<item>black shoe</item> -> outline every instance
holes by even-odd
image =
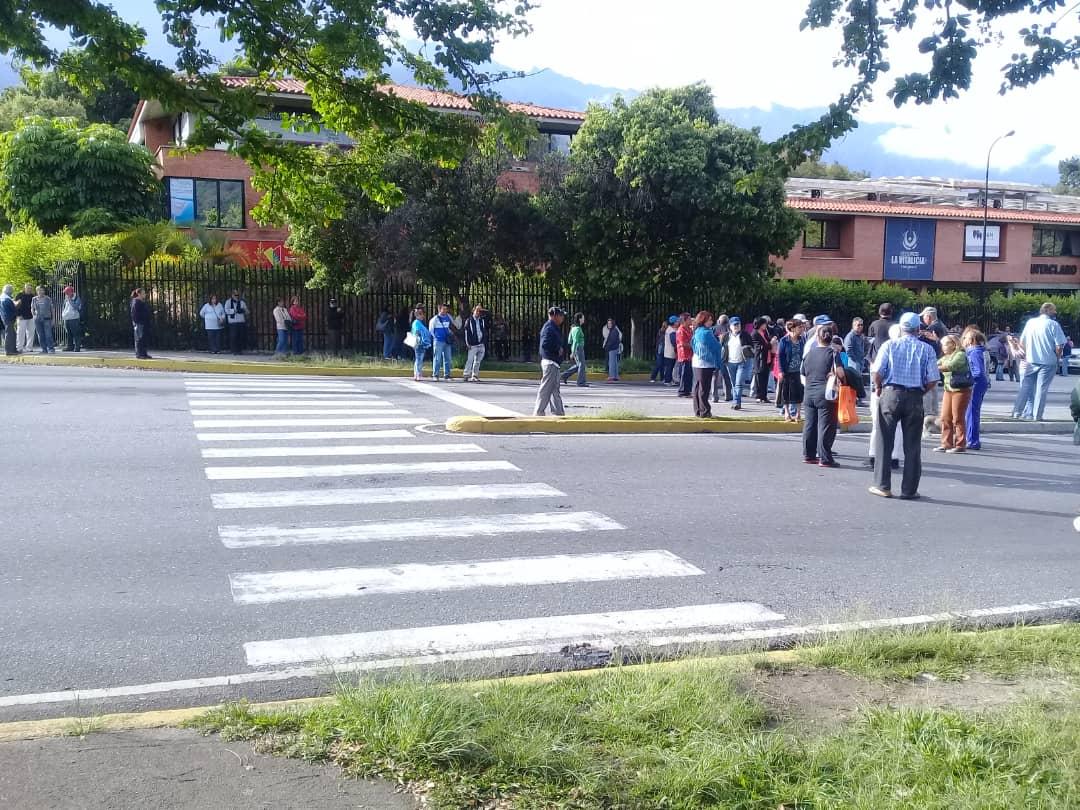
[[[897,459],[892,459],[890,465],[892,470],[900,470],[900,461]]]
[[[829,468],[838,468],[841,466],[835,461],[819,461],[818,467]]]
[[[919,500],[921,497],[919,493],[915,493],[908,495],[902,494],[898,497],[902,500],[912,500],[910,501]]]

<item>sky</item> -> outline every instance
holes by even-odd
[[[586,82],[641,90],[656,86],[673,86],[703,80],[712,87],[717,107],[822,107],[835,100],[849,86],[854,74],[831,64],[840,47],[839,31],[798,31],[808,0],[598,0],[540,0],[540,7],[529,13],[532,35],[499,43],[495,60],[522,71],[545,67]],[[1000,70],[1017,42],[979,51],[972,88],[958,100],[897,109],[886,95],[888,77],[921,68],[916,43],[921,36],[893,36],[888,58],[892,66],[874,101],[858,115],[861,122],[884,125],[877,144],[886,152],[905,157],[948,160],[970,168],[970,176],[981,176],[990,142],[1011,129],[1017,133],[994,148],[993,167],[1003,170],[1042,166],[1056,168],[1058,160],[1080,153],[1080,72],[1068,68],[1030,88],[999,96]]]

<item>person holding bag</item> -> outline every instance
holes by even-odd
[[[414,380],[420,382],[423,378],[423,365],[427,350],[431,347],[433,342],[431,333],[426,324],[426,314],[423,305],[417,304],[413,312],[413,321],[409,332],[405,338],[405,344],[414,350]]]
[[[845,379],[846,374],[838,354],[832,346],[834,324],[829,320],[818,325],[814,344],[805,355],[802,365],[802,373],[806,380],[804,400],[805,423],[803,429],[803,463],[817,464],[821,467],[834,468],[839,466],[832,455],[837,429],[837,405],[838,389]]]
[[[965,420],[968,405],[971,400],[974,380],[968,357],[955,336],[948,335],[941,340],[942,356],[938,361],[938,368],[942,374],[945,390],[942,407],[941,445],[934,448],[934,452],[964,453],[967,445]]]

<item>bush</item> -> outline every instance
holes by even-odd
[[[18,288],[27,283],[37,283],[39,269],[51,269],[62,262],[112,263],[120,259],[120,253],[117,236],[113,235],[104,235],[75,238],[66,229],[48,237],[34,225],[18,229],[0,238],[0,283],[10,283]]]

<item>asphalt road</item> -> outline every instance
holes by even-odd
[[[1080,597],[1080,538],[1071,525],[1080,508],[1078,453],[1067,436],[994,436],[968,456],[924,455],[923,501],[912,503],[869,497],[865,435],[839,438],[840,470],[802,466],[795,436],[452,436],[433,426],[453,415],[530,398],[529,384],[421,384],[402,381],[232,378],[84,369],[4,367],[0,375],[7,522],[0,539],[0,720],[71,713],[73,705],[47,693],[118,688],[115,693],[82,693],[83,712],[192,704],[240,696],[256,699],[300,696],[340,653],[349,660],[423,662],[430,653],[464,666],[484,657],[485,644],[530,655],[552,639],[591,642],[639,628],[645,633],[902,616],[934,610],[979,608]],[[626,387],[629,398],[660,395]],[[182,680],[176,689],[140,686]]]

